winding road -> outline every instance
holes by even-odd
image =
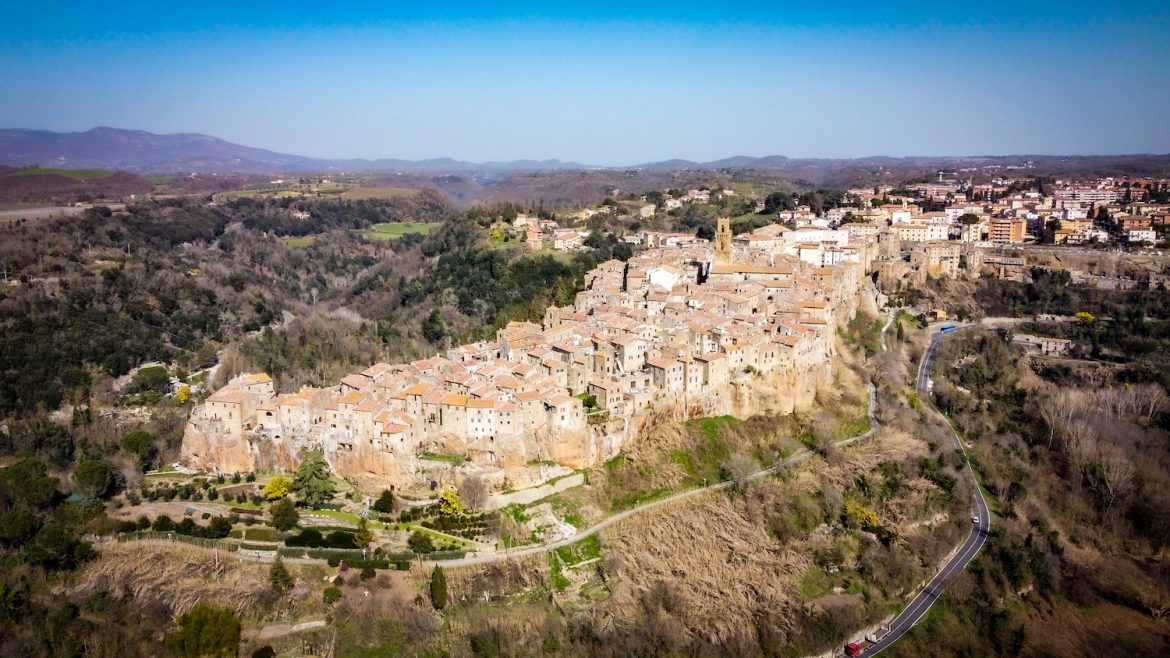
[[[950,582],[965,569],[980,551],[986,542],[991,526],[991,512],[968,460],[965,469],[974,486],[975,495],[972,504],[971,515],[978,518],[978,523],[972,523],[971,531],[961,545],[942,566],[939,571],[888,625],[889,630],[880,640],[865,649],[861,655],[868,656],[876,655],[899,640],[924,616],[943,593]],[[933,361],[937,355],[938,344],[943,334],[940,326],[933,329],[930,335],[930,341],[919,364],[917,379],[918,392],[924,399],[924,404],[944,421],[950,429],[955,446],[966,456],[965,449],[957,433],[944,416],[928,400],[929,375]],[[957,331],[979,325],[952,323]]]

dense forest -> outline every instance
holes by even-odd
[[[284,390],[304,384],[331,384],[346,373],[377,361],[419,358],[456,341],[485,338],[511,319],[538,320],[549,303],[570,303],[586,272],[604,259],[629,257],[633,250],[614,235],[595,235],[584,250],[572,254],[530,253],[521,246],[488,244],[486,227],[517,214],[521,207],[508,204],[457,211],[432,192],[362,201],[250,199],[213,203],[204,197],[129,204],[122,212],[98,206],[72,218],[6,224],[0,252],[7,283],[0,296],[0,482],[0,557],[7,567],[0,583],[0,653],[77,654],[103,647],[117,654],[139,644],[136,632],[157,633],[171,622],[164,610],[114,632],[111,627],[126,603],[77,598],[55,605],[50,589],[94,555],[83,534],[111,532],[107,497],[142,480],[142,471],[174,461],[189,408],[206,392],[242,370],[268,370]],[[370,233],[374,225],[396,222],[425,224],[433,230],[386,239]],[[20,630],[48,627],[40,636]]]
[[[415,195],[355,201],[244,198],[218,204],[192,198],[133,204],[117,212],[98,206],[75,217],[6,225],[0,253],[8,284],[0,293],[0,417],[40,418],[64,405],[85,417],[93,407],[142,402],[147,388],[154,389],[151,401],[175,389],[166,379],[199,389],[204,382],[191,376],[216,365],[216,385],[245,368],[271,371],[281,387],[332,383],[350,369],[383,359],[413,359],[452,342],[485,338],[510,319],[538,320],[549,303],[569,304],[588,270],[610,257],[628,258],[632,250],[613,235],[594,235],[585,251],[568,254],[528,254],[523,248],[487,244],[486,227],[519,211],[512,203],[457,212],[432,191]],[[428,233],[409,233],[388,241],[368,234],[372,225],[403,221],[438,227]],[[152,363],[164,364],[168,378],[144,388],[129,379],[138,367]]]

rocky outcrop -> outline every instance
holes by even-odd
[[[182,459],[185,465],[194,468],[227,473],[236,472],[250,472],[256,470],[256,464],[250,441],[246,438],[233,436],[225,432],[216,432],[214,426],[201,424],[193,418],[185,427],[181,449]]]

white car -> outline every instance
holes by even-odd
[[[980,522],[980,517],[977,515],[973,515],[972,518],[972,523],[978,525]]]

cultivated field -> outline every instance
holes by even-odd
[[[394,239],[410,233],[426,234],[431,230],[439,225],[439,223],[378,223],[361,232],[368,238],[385,239]]]
[[[382,198],[407,197],[412,197],[418,195],[422,189],[415,188],[393,187],[361,187],[347,190],[341,195],[343,199],[350,200],[356,200]]]

